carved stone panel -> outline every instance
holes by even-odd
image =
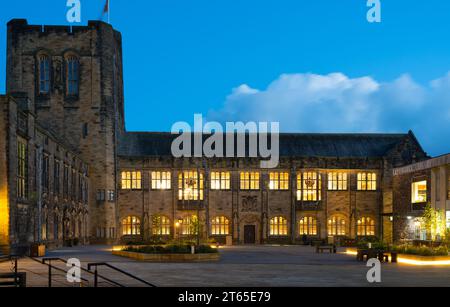
[[[257,200],[257,196],[246,196],[242,197],[242,207],[241,212],[257,212],[258,210]]]

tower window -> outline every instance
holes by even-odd
[[[25,141],[19,140],[18,141],[18,155],[17,178],[17,194],[18,198],[23,199],[27,198],[27,184],[28,180],[27,163],[27,145]]]
[[[48,94],[50,91],[50,60],[48,56],[46,55],[41,55],[39,58],[39,93],[42,94]]]
[[[67,58],[67,95],[70,96],[78,96],[79,88],[79,62],[77,58],[73,56],[71,56]]]

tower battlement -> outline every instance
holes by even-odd
[[[86,26],[81,26],[47,25],[30,25],[26,19],[11,19],[7,24],[8,32],[34,33],[32,32],[43,34],[58,33],[63,34],[74,35],[94,30],[98,30],[103,28],[113,30],[115,34],[121,36],[120,32],[114,30],[111,25],[102,21],[94,20],[90,20]]]

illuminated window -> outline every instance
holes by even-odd
[[[357,176],[357,190],[364,191],[373,191],[377,190],[377,177],[376,173],[358,173]]]
[[[152,189],[157,190],[167,190],[171,189],[171,172],[166,172],[154,171],[152,172],[151,173],[151,179]]]
[[[416,182],[412,183],[412,203],[423,203],[427,202],[427,181],[423,180],[425,181]]]
[[[140,171],[123,171],[121,175],[121,177],[122,189],[127,190],[133,189],[138,190],[142,188],[142,176]]]
[[[204,179],[203,174],[195,171],[186,171],[179,173],[178,178],[179,200],[204,200]]]
[[[303,200],[304,201],[320,201],[322,196],[321,189],[322,183],[320,174],[313,172],[306,172],[297,175],[297,200],[299,201]]]
[[[50,60],[48,56],[46,55],[42,55],[40,56],[39,57],[39,93],[42,94],[48,94],[50,91]]]
[[[285,236],[288,234],[287,227],[287,221],[285,218],[281,217],[275,217],[271,219],[270,220],[270,235],[273,236]]]
[[[303,218],[299,220],[299,234],[302,235],[317,235],[317,219],[313,217],[303,217]]]
[[[229,233],[229,221],[226,217],[222,216],[218,216],[220,217],[215,217],[211,222],[211,234],[214,235],[228,235]]]
[[[17,181],[17,197],[21,199],[25,199],[27,196],[27,184],[28,180],[27,161],[27,145],[26,141],[18,140],[18,158]]]
[[[347,178],[347,173],[337,172],[331,172],[333,173],[328,173],[328,190],[333,191],[340,191],[347,190],[348,183]]]
[[[170,219],[165,216],[154,216],[153,219],[152,227],[152,231],[153,235],[157,235],[161,236],[166,235],[170,235],[171,227]]]
[[[230,188],[230,183],[231,179],[230,172],[211,172],[211,189],[214,190],[229,190]]]
[[[79,87],[79,63],[78,59],[74,56],[71,56],[67,58],[66,68],[67,66],[67,95],[72,96],[76,96],[78,95]]]
[[[272,190],[288,190],[289,188],[289,173],[287,172],[270,172],[269,175],[269,180],[270,178],[269,185],[269,189]]]
[[[241,172],[240,175],[240,189],[243,190],[259,190],[260,186],[260,173],[258,172]]]
[[[337,236],[342,236],[346,235],[346,223],[345,219],[339,216],[333,216],[328,219],[328,235]]]
[[[363,217],[357,220],[357,235],[360,236],[375,236],[375,221],[371,218],[367,217]]]
[[[122,220],[122,234],[125,235],[140,235],[141,232],[140,227],[141,226],[139,217],[133,216],[128,216]]]
[[[181,234],[184,235],[196,235],[197,233],[198,224],[198,220],[196,215],[191,215],[193,216],[188,216],[182,219],[181,228]]]

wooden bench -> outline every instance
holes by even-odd
[[[336,246],[332,245],[325,245],[321,246],[317,245],[316,248],[316,253],[323,253],[325,251],[329,251],[330,255],[332,253],[336,253]]]

